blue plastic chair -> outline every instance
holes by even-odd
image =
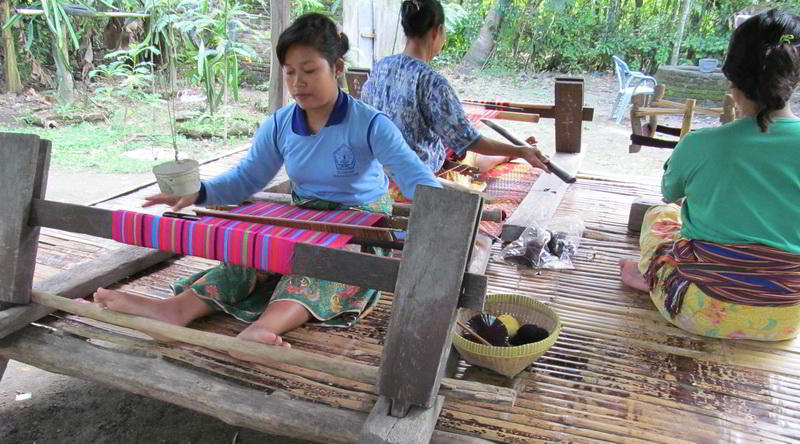
[[[619,90],[616,102],[612,111],[610,118],[617,123],[621,121],[630,106],[633,96],[638,95],[653,95],[657,82],[655,78],[638,71],[631,71],[623,60],[616,56],[612,56],[615,64],[615,70],[619,85]],[[647,85],[652,82],[652,86]]]

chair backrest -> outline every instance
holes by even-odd
[[[627,65],[623,60],[616,56],[611,56],[615,64],[615,70],[619,85],[619,90],[622,91],[626,87],[628,79],[630,76],[630,70]]]

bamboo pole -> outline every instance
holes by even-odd
[[[370,365],[331,358],[304,351],[283,347],[272,346],[252,341],[247,341],[224,335],[187,328],[151,319],[117,312],[102,308],[96,305],[79,302],[49,293],[33,290],[31,296],[32,302],[48,307],[96,320],[140,331],[155,336],[224,352],[235,352],[263,359],[295,365],[374,386],[378,376],[378,368]],[[441,389],[445,397],[452,391],[461,399],[491,400],[498,403],[512,405],[516,399],[516,391],[507,388],[443,377]]]
[[[142,18],[146,18],[150,17],[150,14],[118,11],[106,11],[104,12],[97,12],[85,14],[79,14],[82,16],[87,16],[100,18],[121,17]],[[15,8],[14,12],[19,15],[26,16],[36,16],[44,14],[43,10],[31,8]],[[72,15],[69,10],[67,10],[67,15]]]

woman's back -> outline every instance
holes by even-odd
[[[361,100],[387,114],[398,127],[409,145],[432,171],[439,171],[446,157],[444,145],[459,151],[464,149],[476,141],[480,135],[470,124],[464,114],[457,96],[445,78],[431,69],[428,64],[420,60],[401,54],[386,57],[378,62],[362,90]]]
[[[743,118],[722,127],[705,129],[693,132],[680,143],[671,157],[662,181],[662,192],[669,201],[686,196],[682,211],[683,226],[681,233],[686,238],[724,243],[758,243],[800,254],[800,177],[800,119],[775,118],[767,133],[761,131],[755,118]]]

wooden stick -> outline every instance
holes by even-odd
[[[650,103],[650,106],[655,107],[682,107],[686,105],[679,102],[677,102],[661,99],[662,100],[655,100]],[[723,108],[712,108],[696,107],[695,112],[702,114],[719,115],[723,115]]]
[[[681,139],[692,130],[692,121],[693,119],[696,100],[694,99],[687,99],[686,104],[680,136]]]
[[[646,107],[640,107],[638,111],[638,116],[664,115],[671,114],[681,114],[685,112],[685,108],[668,108]]]
[[[369,240],[392,241],[391,229],[378,227],[352,225],[305,220],[299,220],[276,217],[259,216],[196,208],[195,213],[202,216],[208,216],[254,223],[258,223],[268,225],[274,225],[349,235]]]
[[[493,346],[493,344],[492,344],[481,336],[470,327],[464,323],[457,319],[456,318],[456,322],[459,327],[476,338],[482,343],[489,346]]]
[[[224,352],[235,352],[273,361],[285,363],[319,371],[343,378],[368,384],[375,384],[378,374],[378,367],[324,356],[308,352],[285,347],[272,346],[252,341],[247,341],[224,335],[187,328],[147,318],[117,312],[102,308],[96,305],[72,300],[53,294],[32,290],[32,301],[41,305],[81,316],[159,336],[165,338]],[[442,383],[443,395],[447,396],[447,390],[465,390],[470,393],[479,391],[484,393],[475,397],[487,396],[487,392],[501,395],[497,402],[513,405],[517,392],[500,387],[449,378],[444,378]]]
[[[575,176],[569,173],[546,157],[542,155],[541,151],[536,147],[527,143],[516,137],[512,133],[496,123],[491,121],[488,119],[481,119],[481,121],[504,137],[512,143],[518,146],[523,146],[534,150],[540,158],[541,158],[551,171],[554,174],[566,183],[574,183],[576,180]]]

